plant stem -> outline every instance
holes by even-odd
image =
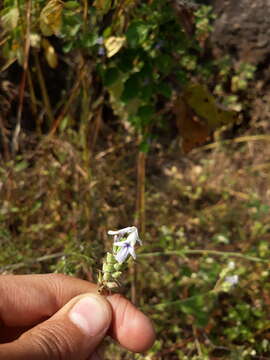
[[[149,253],[139,254],[138,257],[141,258],[160,256],[165,256],[176,255],[180,256],[191,255],[211,255],[215,256],[232,257],[236,257],[255,262],[261,262],[268,263],[268,260],[239,253],[235,252],[224,252],[215,250],[211,250],[199,249],[190,250],[182,249],[184,250],[174,251],[155,252]]]
[[[48,120],[48,128],[50,128],[50,125],[53,123],[54,119],[53,113],[50,101],[45,82],[44,78],[40,64],[38,54],[35,50],[34,55],[36,68],[37,74],[38,79],[40,88],[46,111],[46,113]]]
[[[28,68],[28,63],[30,47],[30,34],[31,12],[31,4],[32,6],[31,0],[28,0],[26,8],[26,26],[24,30],[25,30],[25,40],[23,54],[23,71],[19,89],[19,104],[17,114],[16,126],[14,132],[12,139],[12,152],[15,153],[18,151],[19,147],[19,136],[21,128],[21,121],[23,109],[24,99],[24,95],[26,83],[26,76]]]

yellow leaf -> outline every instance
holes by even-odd
[[[58,0],[50,0],[47,4],[42,10],[40,16],[40,28],[43,34],[43,35],[47,36],[54,35],[52,34],[57,35],[60,33],[62,22],[62,15],[63,5],[62,1]]]
[[[47,39],[43,39],[42,43],[45,53],[45,57],[47,61],[49,66],[52,68],[56,68],[58,64],[58,60],[57,55],[54,48]]]
[[[225,110],[222,106],[218,104],[213,96],[206,87],[200,84],[191,84],[184,90],[183,99],[195,113],[199,116],[202,121],[204,121],[210,130],[214,130],[224,125],[232,123],[237,120],[237,113],[233,111]]]
[[[110,9],[112,4],[112,0],[95,0],[93,4],[94,7],[98,10],[104,13],[107,13]]]
[[[226,110],[216,103],[215,99],[205,86],[198,84],[191,84],[186,87],[181,95],[176,100],[174,104],[174,112],[176,116],[176,122],[182,141],[182,146],[185,153],[189,152],[194,148],[201,145],[208,140],[214,130],[224,125],[232,123],[237,119],[237,112]]]
[[[19,18],[19,12],[17,7],[12,7],[8,12],[4,13],[1,17],[1,22],[4,29],[10,31],[14,29],[17,26]]]
[[[109,58],[115,55],[122,47],[125,41],[125,37],[118,37],[112,36],[108,38],[103,42],[107,51],[107,57]]]
[[[184,152],[186,153],[190,152],[194,148],[203,144],[208,138],[211,132],[205,123],[199,120],[194,114],[194,113],[180,96],[176,99],[173,110],[176,116],[176,124],[180,134],[182,141],[182,147]]]

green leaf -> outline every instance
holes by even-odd
[[[139,108],[137,112],[137,116],[140,118],[141,122],[142,125],[146,125],[151,122],[152,119],[155,112],[155,110],[153,106],[151,105],[144,105]]]
[[[168,98],[170,98],[172,93],[172,90],[170,86],[166,83],[160,83],[159,85],[158,83],[157,91],[164,96]]]
[[[19,172],[27,168],[29,164],[28,163],[27,161],[22,161],[18,163],[17,163],[14,168],[15,172]]]
[[[110,86],[114,84],[117,80],[119,78],[120,74],[119,70],[115,67],[114,67],[106,70],[103,76],[103,82],[105,86]]]
[[[130,47],[135,48],[144,43],[148,35],[149,30],[149,26],[141,22],[133,22],[128,28],[126,35],[127,40]]]
[[[71,51],[73,47],[73,42],[71,41],[66,43],[65,43],[62,48],[64,53],[67,53]]]
[[[153,88],[152,84],[146,84],[148,85],[144,85],[141,89],[140,98],[146,102],[150,100],[154,92],[154,86]]]
[[[150,144],[149,140],[146,139],[142,141],[139,145],[139,150],[144,153],[147,153],[150,149]]]
[[[133,67],[133,63],[137,56],[137,54],[136,50],[132,49],[124,49],[121,54],[121,55],[118,60],[118,66],[121,71],[125,73],[131,71]]]
[[[64,3],[64,7],[71,10],[78,8],[80,5],[77,1],[68,1]]]
[[[171,71],[173,64],[171,56],[167,55],[168,54],[164,54],[160,56],[156,59],[156,62],[157,66],[161,73],[166,74],[167,74]]]
[[[98,37],[97,33],[92,33],[88,32],[83,34],[81,41],[82,46],[86,48],[89,48],[96,45],[97,43]]]
[[[122,96],[122,101],[127,102],[132,99],[136,97],[138,97],[140,90],[140,83],[139,79],[138,74],[134,74],[125,82],[124,87],[124,88]]]

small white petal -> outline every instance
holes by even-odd
[[[117,253],[115,256],[115,258],[119,263],[123,263],[126,259],[129,254],[129,248],[127,247],[122,247]]]
[[[127,244],[131,245],[129,244],[131,243],[127,240],[123,241],[117,242],[114,242],[114,246],[121,246],[121,247]]]
[[[132,232],[134,227],[127,227],[122,229],[114,231],[113,230],[109,230],[108,233],[110,235],[117,235],[124,236],[124,235],[129,233]]]
[[[130,246],[132,247],[129,247],[129,254],[133,257],[134,261],[136,259],[136,255],[135,252],[134,247]]]
[[[135,229],[128,235],[127,239],[129,242],[131,246],[135,246],[136,242],[141,240],[139,239],[138,235],[138,232],[136,228],[134,227]]]

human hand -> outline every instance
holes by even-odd
[[[97,350],[98,346],[107,334],[111,335],[122,347],[134,352],[142,352],[148,349],[153,344],[155,336],[151,322],[143,313],[138,310],[126,299],[119,294],[111,295],[106,298],[97,294],[97,286],[86,281],[64,275],[54,274],[46,275],[0,275],[0,359],[11,360],[100,360]]]

